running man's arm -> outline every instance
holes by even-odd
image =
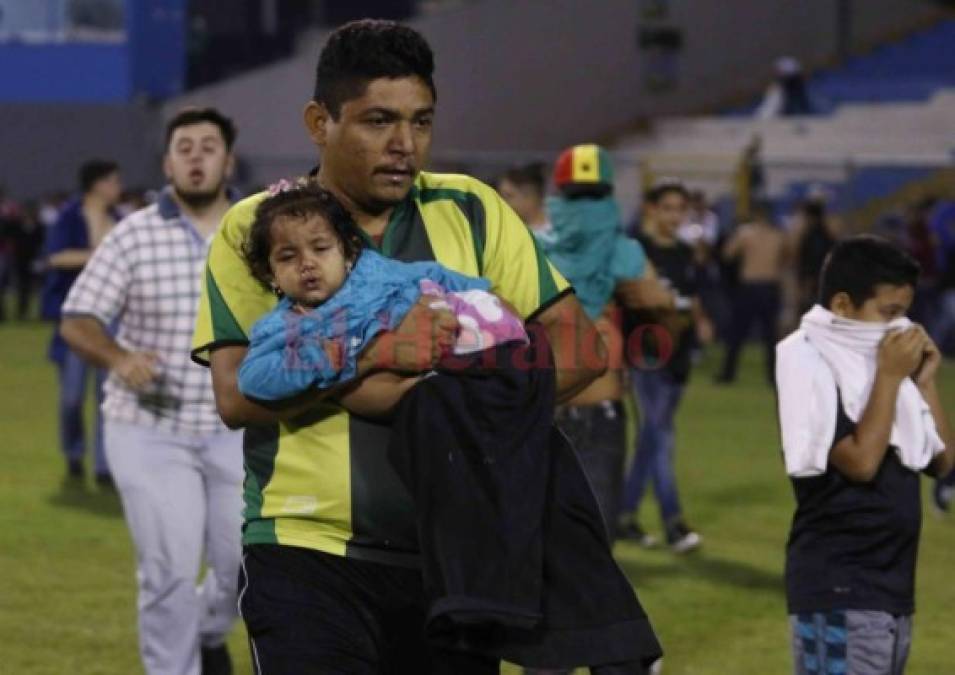
[[[106,237],[91,257],[70,291],[62,308],[61,334],[70,347],[85,360],[97,366],[115,372],[131,389],[140,390],[157,377],[156,355],[128,350],[118,344],[106,329],[121,313],[133,278],[130,263],[132,253],[123,241],[127,228],[118,227]]]
[[[158,376],[158,357],[153,353],[129,351],[123,348],[110,336],[102,322],[95,317],[72,314],[63,318],[60,328],[61,334],[70,347],[85,360],[99,367],[114,372],[132,389],[141,390]]]

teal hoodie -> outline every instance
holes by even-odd
[[[546,200],[546,208],[551,224],[549,229],[534,233],[545,254],[573,286],[586,314],[592,318],[598,317],[612,296],[617,282],[627,279],[637,279],[643,276],[646,264],[645,254],[639,242],[624,235],[617,205],[612,196],[596,199],[581,198],[570,199],[554,195]]]

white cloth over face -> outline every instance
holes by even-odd
[[[839,317],[817,304],[803,316],[799,329],[778,344],[776,374],[780,426],[787,473],[795,478],[825,473],[836,427],[837,404],[840,398],[846,415],[857,423],[865,410],[876,375],[879,344],[888,332],[905,329],[912,325],[908,319],[901,318],[889,323],[860,322]],[[900,386],[890,441],[902,464],[913,471],[922,471],[945,446],[938,433],[930,408],[913,381],[907,377]]]

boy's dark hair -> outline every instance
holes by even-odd
[[[511,167],[502,174],[497,181],[498,184],[505,180],[519,186],[530,186],[536,190],[539,194],[543,195],[546,189],[546,165],[542,162],[532,162],[532,163]]]
[[[343,103],[361,96],[370,81],[379,78],[400,78],[414,76],[421,78],[429,88],[436,101],[438,96],[433,82],[434,60],[431,48],[421,35],[409,27],[387,20],[362,19],[345,24],[332,33],[320,55],[316,70],[314,101],[323,104],[333,119],[338,119]]]
[[[225,143],[227,150],[231,150],[237,136],[237,130],[232,120],[221,113],[217,109],[209,107],[205,108],[190,107],[180,110],[166,125],[164,146],[168,149],[169,143],[176,129],[182,127],[205,122],[211,123],[218,127]]]
[[[342,245],[346,260],[355,260],[363,247],[364,241],[357,225],[349,213],[332,193],[322,188],[315,181],[307,181],[288,187],[265,199],[257,206],[247,239],[243,247],[243,253],[252,275],[266,286],[270,286],[272,275],[269,259],[272,244],[271,227],[276,218],[285,217],[306,219],[317,214],[329,223]]]
[[[100,159],[92,159],[83,163],[80,167],[78,173],[78,180],[80,189],[82,194],[86,194],[90,192],[94,185],[101,180],[118,171],[119,167],[116,161]]]
[[[666,179],[657,183],[645,193],[645,198],[648,203],[656,205],[666,194],[675,193],[681,195],[685,201],[689,200],[690,194],[687,188],[681,181],[674,179]]]
[[[828,308],[834,296],[841,291],[847,293],[854,306],[858,308],[875,295],[877,285],[910,286],[915,289],[921,269],[915,259],[886,239],[872,235],[857,235],[837,242],[826,258],[821,271],[819,301],[822,306]]]

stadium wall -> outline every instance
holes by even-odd
[[[772,61],[781,54],[794,54],[810,65],[833,58],[838,38],[832,0],[768,3],[761,0],[685,0],[668,3],[643,3],[632,0],[484,0],[421,16],[412,22],[433,44],[437,57],[437,81],[440,99],[435,144],[437,158],[481,153],[550,151],[575,142],[605,139],[628,129],[643,116],[704,111],[734,95],[758,91],[770,77]],[[256,183],[307,169],[315,157],[301,124],[301,108],[311,94],[314,65],[325,34],[315,31],[302,41],[295,57],[168,100],[155,115],[145,104],[89,105],[0,104],[0,139],[6,160],[0,167],[0,180],[12,191],[28,196],[71,183],[76,164],[91,155],[112,155],[121,160],[130,182],[159,178],[155,145],[161,121],[183,105],[214,104],[235,118],[240,129],[238,151],[245,161],[247,183]],[[924,24],[939,12],[932,4],[918,0],[851,0],[853,23],[852,43],[857,49]],[[662,28],[682,30],[682,49],[676,56],[655,54],[638,47],[640,30]],[[651,19],[641,13],[644,6],[667,5],[669,14]],[[673,81],[669,88],[647,83],[662,74]]]
[[[132,186],[154,187],[161,184],[162,174],[160,165],[161,145],[158,110],[144,106],[107,104],[34,104],[0,104],[0,146],[3,150],[3,160],[0,164],[0,182],[10,194],[19,198],[33,198],[55,190],[75,190],[77,186],[76,172],[81,162],[92,157],[113,159],[119,162],[125,184]]]
[[[797,56],[810,65],[834,59],[839,42],[835,5],[831,0],[771,3],[760,0],[687,0],[670,3],[669,15],[649,19],[641,14],[642,3],[631,0],[486,0],[416,18],[412,23],[428,37],[436,52],[439,107],[435,143],[437,157],[487,152],[552,150],[574,142],[606,138],[625,130],[641,117],[706,110],[738,95],[753,95],[771,78],[773,60],[784,53]],[[173,99],[164,106],[164,116],[185,104],[212,103],[234,115],[241,131],[239,149],[246,157],[252,178],[260,180],[304,170],[315,158],[302,127],[300,111],[311,92],[313,71],[323,33],[303,42],[297,57]],[[939,11],[933,4],[909,0],[851,0],[851,48],[859,49],[929,22]],[[682,51],[673,59],[638,48],[640,29],[665,27],[682,30]],[[676,77],[670,88],[647,87],[659,70]]]

